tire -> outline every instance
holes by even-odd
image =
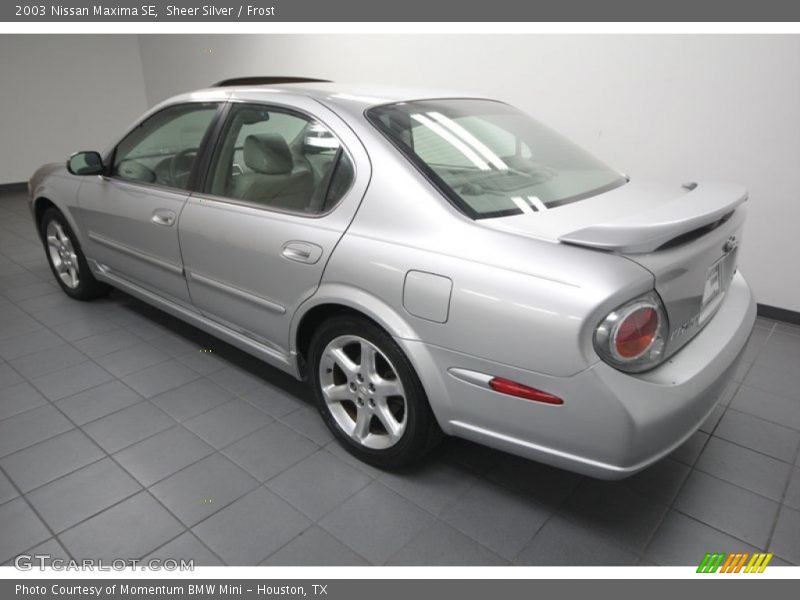
[[[308,365],[308,379],[313,388],[317,406],[327,426],[347,451],[364,462],[383,469],[396,469],[416,463],[441,439],[442,435],[420,381],[407,357],[391,336],[373,322],[361,317],[348,315],[331,318],[320,325],[311,340]]]
[[[112,288],[106,284],[98,281],[93,277],[75,234],[60,211],[51,207],[44,212],[40,224],[40,232],[49,266],[58,284],[67,295],[76,300],[86,301],[107,295]]]

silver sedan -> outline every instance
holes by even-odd
[[[756,303],[736,265],[746,210],[747,192],[738,185],[710,182],[667,184],[631,180],[510,105],[490,99],[421,90],[351,87],[321,82],[232,81],[171,99],[152,109],[104,151],[76,152],[67,163],[42,166],[30,180],[30,206],[57,282],[72,299],[89,300],[117,287],[243,349],[312,385],[322,418],[348,452],[381,468],[395,468],[421,458],[445,433],[600,478],[621,478],[639,471],[673,451],[703,423],[729,381],[754,324]]]

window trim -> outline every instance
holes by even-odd
[[[323,179],[320,183],[325,182],[325,191],[322,200],[321,206],[325,207],[329,200],[334,178],[341,164],[342,158],[344,151],[341,145],[340,145],[335,154],[330,171]],[[338,205],[347,193],[352,185],[352,180],[351,183],[342,195],[342,197],[337,204]],[[351,179],[355,180],[355,172],[353,168],[353,175]],[[352,159],[350,164],[353,164]]]
[[[202,201],[209,201],[256,209],[275,214],[313,219],[323,218],[334,212],[342,205],[345,198],[353,189],[357,175],[356,161],[345,143],[332,127],[324,120],[307,111],[290,106],[274,103],[266,103],[253,100],[234,99],[226,102],[226,109],[210,149],[208,161],[205,165],[205,175],[201,182],[197,182],[197,189],[193,195]],[[342,153],[338,155],[332,168],[336,169],[344,153],[353,166],[353,175],[348,187],[337,204],[329,209],[315,213],[310,213],[281,208],[231,197],[214,194],[209,191],[212,168],[216,163],[223,139],[228,130],[228,125],[233,117],[234,105],[254,106],[263,108],[268,111],[273,107],[277,112],[296,113],[299,117],[309,121],[316,121],[324,125],[339,141]],[[330,188],[330,181],[326,193],[326,201]]]
[[[116,142],[114,146],[104,159],[105,166],[102,177],[108,181],[145,188],[180,193],[189,195],[197,191],[197,182],[200,172],[200,165],[205,162],[209,149],[213,147],[213,140],[220,122],[224,117],[229,102],[222,100],[213,101],[197,101],[181,102],[165,106],[159,110],[148,115],[131,128]],[[185,188],[175,187],[153,182],[145,182],[128,179],[114,175],[113,170],[119,145],[139,128],[152,118],[166,111],[181,107],[204,105],[216,105],[216,110],[200,142],[197,155],[194,162]]]

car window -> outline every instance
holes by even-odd
[[[215,115],[218,107],[217,103],[198,103],[175,106],[165,109],[146,119],[120,142],[115,151],[112,175],[123,179],[145,183],[152,183],[186,190],[189,183],[189,178],[203,138]]]
[[[374,107],[367,112],[369,118],[455,205],[472,218],[488,218],[541,212],[597,195],[626,183],[624,177],[566,139],[510,106],[495,101],[464,99],[443,99],[399,103]]]
[[[236,104],[232,108],[214,157],[205,191],[214,195],[243,201],[268,208],[311,214],[317,214],[333,208],[348,190],[353,178],[352,163],[338,140],[330,130],[321,123],[306,115],[288,110],[260,105]]]
[[[435,130],[416,122],[411,129],[412,145],[416,154],[424,161],[429,164],[469,169],[475,166],[469,157],[445,138],[440,136]],[[487,148],[496,155],[502,157],[512,156],[518,151],[517,144],[519,144],[519,154],[521,158],[531,158],[531,152],[529,147],[512,133],[490,122],[473,117],[465,117],[459,120],[462,127],[477,134]]]

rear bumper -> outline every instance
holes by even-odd
[[[755,321],[756,311],[753,295],[742,276],[737,273],[718,312],[700,333],[680,351],[656,369],[639,375],[625,374],[600,361],[572,377],[553,377],[410,341],[398,340],[416,365],[436,416],[445,432],[538,461],[599,478],[618,479],[634,474],[669,454],[695,432],[715,406],[736,368]],[[500,394],[452,375],[450,369],[460,369],[511,379],[556,395],[565,400],[561,406],[542,404]]]

